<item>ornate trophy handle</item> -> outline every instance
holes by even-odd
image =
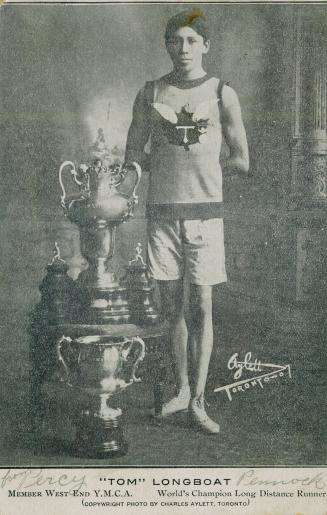
[[[77,174],[76,170],[75,165],[73,162],[69,161],[66,161],[62,163],[59,169],[59,181],[62,191],[61,199],[61,203],[62,207],[66,208],[65,199],[66,201],[66,191],[63,183],[62,176],[63,169],[67,166],[70,165],[72,169],[70,172],[74,174],[75,178]]]
[[[145,355],[145,344],[143,340],[139,337],[134,337],[130,339],[126,339],[123,343],[123,351],[122,356],[124,361],[127,361],[128,356],[132,348],[135,344],[139,345],[140,352],[134,364],[132,369],[132,373],[130,381],[125,385],[128,386],[135,382],[140,382],[142,378],[136,377],[136,371],[139,364],[144,359]]]
[[[69,382],[70,371],[68,366],[63,356],[62,351],[62,346],[68,343],[69,347],[73,340],[69,337],[63,336],[57,341],[56,346],[56,351],[58,362],[60,363],[64,370],[66,375],[66,378],[68,385],[72,386],[70,380]],[[77,363],[79,363],[80,354],[77,358]]]
[[[138,196],[136,194],[141,178],[142,174],[142,170],[140,166],[137,162],[130,162],[132,163],[125,164],[125,165],[122,170],[122,176],[124,177],[126,176],[128,172],[132,170],[136,172],[136,179],[133,190],[131,195],[131,199],[133,203],[133,204],[137,204],[138,200]]]
[[[66,166],[70,166],[71,168],[70,172],[73,177],[74,182],[81,188],[83,186],[83,182],[78,179],[78,172],[76,169],[75,164],[71,161],[64,161],[61,165],[59,169],[59,181],[62,191],[61,200],[61,204],[64,209],[68,208],[67,207],[66,202],[66,196],[67,198],[65,187],[62,178],[62,173],[64,169]],[[84,174],[87,174],[88,167],[87,166],[82,164],[79,168],[81,169]]]

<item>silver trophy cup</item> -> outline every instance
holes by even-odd
[[[75,402],[75,410],[74,417],[77,431],[76,440],[76,449],[79,454],[102,457],[126,454],[127,445],[122,432],[121,425],[122,410],[114,404],[117,402],[117,393],[141,379],[136,376],[137,369],[145,354],[145,345],[142,339],[138,337],[127,338],[107,336],[84,336],[74,339],[64,336],[57,341],[56,348],[61,380],[71,389],[71,397]]]

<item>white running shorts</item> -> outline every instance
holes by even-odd
[[[148,220],[148,260],[149,270],[154,279],[163,281],[180,279],[185,277],[190,283],[200,285],[213,285],[227,281],[225,266],[224,233],[223,218],[201,220],[178,220],[160,221]]]

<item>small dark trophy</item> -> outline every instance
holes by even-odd
[[[154,281],[149,277],[147,265],[144,261],[142,254],[142,248],[141,243],[138,243],[135,250],[135,256],[129,263],[124,281],[128,292],[128,300],[130,308],[132,322],[141,325],[156,324],[159,320],[159,313],[154,300],[155,290]]]

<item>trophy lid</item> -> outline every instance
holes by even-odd
[[[53,257],[50,263],[49,262],[46,268],[48,272],[60,272],[65,273],[67,272],[69,267],[68,266],[66,262],[61,258],[59,245],[56,241],[54,244],[53,255]]]
[[[151,288],[151,280],[148,276],[148,269],[146,264],[142,256],[142,246],[140,242],[136,245],[135,253],[135,257],[129,261],[127,269],[127,273],[125,277],[125,282],[127,287],[136,288],[136,289],[140,288],[143,290],[147,288]]]
[[[131,260],[129,262],[129,268],[147,269],[147,266],[143,258],[142,253],[142,243],[138,242],[135,249],[135,257]]]
[[[92,157],[92,158],[96,160],[100,160],[103,165],[107,166],[112,163],[112,154],[106,142],[103,128],[99,128],[95,142],[89,147],[88,152]]]

